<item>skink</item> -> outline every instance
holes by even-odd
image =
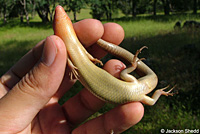
[[[97,42],[102,48],[113,54],[121,57],[126,60],[132,64],[132,66],[123,70],[120,75],[122,80],[117,79],[104,70],[96,66],[93,62],[97,62],[101,63],[100,61],[92,57],[86,50],[79,41],[77,37],[73,28],[72,23],[70,19],[64,10],[61,6],[57,6],[55,11],[54,22],[54,34],[60,37],[64,41],[69,57],[68,64],[72,71],[72,75],[76,77],[84,86],[96,96],[101,99],[108,102],[117,103],[121,104],[134,101],[140,101],[145,104],[154,105],[161,95],[174,95],[170,93],[173,88],[166,92],[163,90],[167,88],[156,90],[152,97],[146,95],[154,89],[157,85],[158,79],[155,73],[146,65],[139,59],[137,57],[138,53],[143,49],[138,50],[135,55],[120,47],[100,39]],[[133,75],[128,74],[136,69],[136,72],[141,76],[138,80]]]

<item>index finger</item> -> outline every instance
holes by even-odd
[[[80,41],[85,47],[90,54],[91,54],[96,58],[100,58],[104,57],[107,53],[96,44],[97,40],[101,38],[116,45],[119,45],[122,41],[124,38],[124,31],[122,27],[119,24],[115,23],[106,23],[102,25],[100,21],[92,19],[87,19],[83,20],[74,24],[74,27],[78,37]]]

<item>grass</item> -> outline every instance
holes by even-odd
[[[37,23],[33,22],[31,22],[31,26],[26,26],[26,24],[21,24],[14,19],[15,20],[10,21],[9,24],[8,24],[4,26],[2,22],[0,24],[3,27],[0,27],[0,66],[1,70],[0,71],[0,75],[1,75],[7,71],[15,62],[19,60],[20,56],[21,57],[29,50],[41,40],[45,39],[47,36],[53,34],[53,32],[52,28],[48,28],[47,26],[43,25],[37,25]]]
[[[200,55],[200,40],[199,38],[200,32],[191,32],[193,33],[187,32],[170,33],[162,35],[158,34],[157,36],[151,37],[144,39],[135,40],[134,46],[128,46],[134,48],[139,48],[145,44],[149,47],[148,51],[141,54],[142,57],[146,57],[147,59],[146,63],[155,71],[158,76],[159,80],[158,88],[162,88],[168,84],[172,85],[177,84],[177,90],[180,93],[172,97],[161,97],[156,105],[152,107],[145,106],[145,115],[142,121],[134,127],[129,130],[129,133],[160,133],[161,128],[168,129],[179,129],[183,130],[186,128],[194,129],[199,128],[200,124],[198,119],[200,115],[200,110],[195,106],[199,105],[199,101],[200,85],[199,81],[200,71],[199,73],[200,67],[199,61]],[[131,44],[132,39],[125,39],[124,44]]]
[[[161,97],[155,106],[145,106],[145,115],[141,122],[136,125],[125,132],[123,134],[144,133],[153,133],[151,134],[160,133],[160,129],[176,129],[183,130],[187,128],[190,129],[198,129],[200,125],[199,119],[200,117],[200,110],[199,108],[200,96],[200,33],[198,30],[180,31],[174,31],[173,27],[176,21],[180,20],[183,22],[186,20],[195,20],[200,21],[200,17],[198,15],[186,14],[178,14],[180,15],[162,16],[140,16],[134,19],[126,17],[117,18],[111,21],[121,24],[125,31],[125,38],[121,45],[125,48],[134,53],[139,48],[144,45],[148,46],[149,50],[145,50],[138,56],[147,58],[145,62],[158,74],[159,82],[157,88],[161,88],[169,84],[173,85],[177,84],[176,90],[180,93],[172,97]],[[38,42],[47,36],[53,34],[51,24],[44,25],[39,23],[37,17],[31,21],[31,25],[27,27],[24,23],[20,25],[18,21],[14,20],[5,25],[0,22],[1,27],[0,28],[0,75],[2,75],[18,60]],[[60,102],[63,103],[69,98],[81,90],[80,84],[76,84],[73,88],[74,88],[70,94],[66,94]],[[98,112],[90,118],[90,119],[102,114],[115,106],[111,104],[107,104]],[[82,14],[78,14],[78,19],[90,18],[87,10],[82,10]],[[72,14],[68,15],[72,17]],[[103,21],[105,24],[107,21]]]

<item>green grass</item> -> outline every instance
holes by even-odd
[[[13,64],[29,50],[34,46],[40,41],[44,39],[48,36],[54,33],[53,32],[53,31],[51,27],[51,24],[45,25],[38,24],[34,22],[31,22],[31,26],[26,26],[26,24],[19,24],[18,22],[14,22],[17,20],[13,20],[8,23],[10,24],[4,25],[3,25],[2,21],[0,24],[3,27],[0,27],[0,75],[1,75],[7,71]]]
[[[178,94],[171,97],[161,97],[157,103],[154,107],[145,106],[145,113],[144,117],[141,122],[134,127],[129,130],[129,133],[160,133],[160,128],[169,129],[183,129],[188,128],[192,129],[199,128],[200,124],[198,119],[200,115],[200,110],[197,106],[199,105],[200,89],[200,84],[199,80],[200,72],[199,73],[200,67],[200,38],[199,40],[200,32],[172,32],[167,34],[154,36],[149,38],[136,40],[133,42],[132,39],[127,39],[123,42],[124,46],[132,43],[128,48],[132,48],[131,51],[135,50],[135,48],[139,48],[144,45],[148,45],[149,49],[144,51],[140,56],[147,58],[146,62],[157,74],[159,79],[158,88],[162,88],[168,84],[172,85],[177,84]]]
[[[128,130],[123,134],[144,133],[153,133],[151,134],[160,133],[160,128],[167,129],[179,129],[183,130],[187,128],[190,129],[197,129],[200,125],[200,107],[199,109],[200,101],[200,38],[200,33],[198,30],[194,31],[191,30],[187,31],[174,31],[173,27],[176,21],[180,20],[183,22],[186,20],[195,20],[200,21],[200,17],[198,15],[186,14],[178,14],[180,15],[163,16],[161,15],[156,17],[147,15],[145,16],[140,16],[134,19],[128,17],[116,18],[112,21],[120,24],[124,28],[125,34],[125,38],[121,45],[123,47],[134,53],[136,50],[144,45],[148,46],[149,50],[145,50],[138,56],[147,58],[145,62],[157,73],[159,80],[157,88],[161,88],[169,84],[173,85],[177,84],[176,91],[180,92],[172,97],[166,97],[162,96],[155,106],[145,106],[145,112],[144,117],[141,122]],[[38,22],[38,17],[31,21],[31,26],[26,26],[26,24],[19,24],[19,22],[15,20],[11,21],[6,25],[4,25],[0,22],[0,46],[0,75],[2,75],[18,60],[38,42],[49,35],[53,34],[51,23],[44,25]],[[73,90],[70,94],[66,94],[60,103],[64,103],[69,98],[81,90],[80,84],[76,84]],[[108,104],[90,118],[93,118],[106,112],[115,106],[111,104]],[[91,17],[85,8],[78,16],[78,20]],[[72,17],[72,14],[68,15]],[[103,21],[105,24],[107,21]]]
[[[124,28],[125,32],[125,37],[127,38],[131,38],[135,37],[136,39],[141,38],[151,37],[156,35],[159,34],[165,34],[169,32],[170,31],[172,31],[173,27],[172,28],[173,23],[159,22],[157,22],[153,20],[147,20],[141,19],[143,20],[129,21],[125,23],[122,21],[120,22],[119,20],[118,24],[119,24]]]

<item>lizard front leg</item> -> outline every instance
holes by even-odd
[[[74,79],[74,78],[78,80],[79,76],[77,71],[78,69],[72,62],[68,57],[67,61],[69,62],[67,62],[69,69],[70,67],[71,72],[69,73],[70,79],[70,80]]]
[[[102,61],[98,60],[98,59],[93,57],[90,53],[88,53],[86,49],[83,49],[85,52],[87,56],[94,64],[99,63],[102,67],[103,65]]]

